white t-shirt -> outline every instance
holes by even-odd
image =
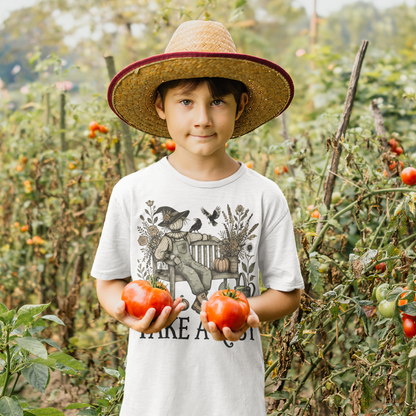
[[[196,297],[204,292],[210,296],[221,286],[239,287],[248,294],[259,295],[259,269],[265,287],[281,291],[291,291],[296,288],[305,288],[298,260],[291,217],[285,197],[275,182],[264,177],[242,164],[237,172],[227,178],[216,181],[197,181],[183,175],[174,169],[166,157],[161,160],[120,180],[113,189],[100,241],[91,273],[94,278],[106,280],[127,278],[142,279],[152,274],[157,275],[167,285],[174,297],[182,296],[189,304],[172,325],[157,334],[146,335],[130,329],[127,359],[125,392],[120,416],[266,416],[264,393],[264,363],[259,329],[249,329],[239,342],[215,342],[201,325]],[[172,286],[170,279],[176,279]]]

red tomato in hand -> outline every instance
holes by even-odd
[[[406,337],[411,338],[413,338],[416,334],[416,323],[413,318],[412,320],[410,317],[404,317],[403,320],[403,329],[406,336]]]
[[[218,329],[222,331],[224,327],[229,327],[233,332],[240,330],[246,322],[250,312],[250,306],[246,297],[241,292],[230,289],[225,289],[216,292],[210,297],[206,305],[206,311],[208,322],[214,322],[218,328]]]
[[[405,183],[407,185],[415,185],[416,183],[416,169],[412,167],[408,167],[401,171],[401,178],[404,184]]]
[[[127,284],[122,291],[121,298],[125,303],[127,313],[141,320],[150,308],[155,308],[156,312],[154,318],[155,319],[160,315],[163,309],[167,306],[173,307],[173,300],[167,288],[160,282],[151,278],[151,280],[136,280]]]

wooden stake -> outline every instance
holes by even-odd
[[[124,121],[120,120],[123,141],[125,152],[125,160],[126,174],[132,173],[136,171],[134,159],[134,155],[131,136],[130,132],[129,127]],[[109,78],[111,82],[116,73],[115,67],[114,60],[113,56],[104,56],[106,62]],[[117,148],[117,142],[116,147],[116,153],[118,157],[120,151],[120,147]],[[118,165],[118,171],[120,168]]]
[[[328,209],[330,207],[333,190],[335,186],[335,182],[342,151],[342,147],[341,143],[344,139],[352,110],[357,88],[360,72],[365,55],[367,47],[369,43],[367,40],[363,40],[356,56],[351,75],[343,111],[333,145],[333,149],[331,159],[331,163],[328,175],[325,184],[325,188],[323,200]],[[316,232],[318,236],[323,227],[323,222],[318,222]],[[322,221],[326,221],[326,216],[324,216]]]
[[[65,123],[65,94],[63,91],[60,95],[60,132],[61,144],[61,148],[62,152],[67,150],[67,145],[65,135],[65,128],[66,130]]]

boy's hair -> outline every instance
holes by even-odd
[[[204,77],[200,78],[194,78],[173,80],[162,83],[157,89],[161,96],[163,109],[164,107],[164,101],[168,90],[178,87],[182,87],[183,91],[184,92],[188,93],[195,90],[200,84],[205,83],[207,84],[211,95],[214,100],[218,100],[230,94],[233,95],[237,104],[236,115],[238,112],[238,106],[243,92],[248,93],[247,87],[240,81],[231,79],[216,77]]]

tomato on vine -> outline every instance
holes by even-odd
[[[386,268],[386,264],[383,262],[378,264],[375,267],[377,271],[382,273],[385,272]]]
[[[395,302],[393,301],[388,301],[385,299],[379,303],[378,310],[382,316],[388,318],[392,318],[394,315]]]
[[[416,184],[416,169],[412,167],[406,167],[401,173],[401,178],[404,184],[412,186]]]
[[[408,315],[405,317],[403,317],[403,329],[405,334],[407,338],[413,338],[416,334],[416,323],[414,319],[414,317],[409,317]]]

